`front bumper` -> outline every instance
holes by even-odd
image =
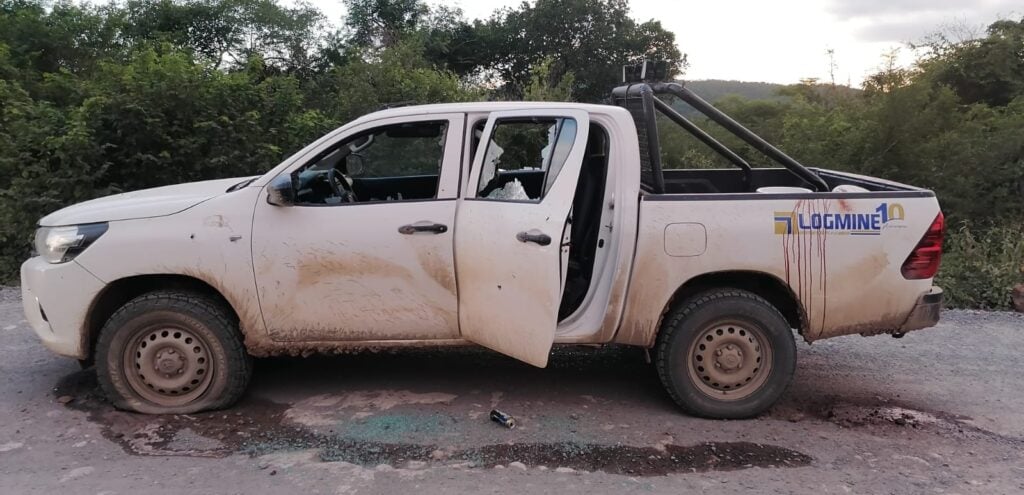
[[[86,337],[88,329],[87,318],[92,303],[105,284],[74,261],[58,264],[50,264],[38,256],[26,261],[21,267],[22,302],[26,318],[47,348],[60,355],[86,360],[88,352]]]
[[[939,287],[933,286],[930,291],[920,296],[913,309],[906,320],[896,333],[901,334],[914,330],[928,328],[934,326],[939,322],[943,299],[943,290]]]

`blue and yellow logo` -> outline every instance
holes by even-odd
[[[898,203],[882,203],[871,213],[821,213],[817,212],[809,213],[793,211],[774,211],[774,232],[778,235],[789,235],[809,231],[826,231],[831,234],[854,235],[880,235],[883,228],[894,221],[902,221],[905,217],[905,211],[902,205]]]

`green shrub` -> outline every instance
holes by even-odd
[[[1014,285],[1024,282],[1024,224],[995,227],[977,232],[973,231],[966,225],[948,233],[945,253],[936,283],[945,290],[946,306],[955,308],[1010,309],[1010,292]]]

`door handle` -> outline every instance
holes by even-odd
[[[546,246],[550,244],[552,240],[549,235],[534,230],[530,232],[519,232],[516,236],[517,240],[524,243],[531,242],[542,246]]]
[[[410,235],[422,232],[427,232],[435,234],[441,234],[447,232],[448,228],[445,224],[432,223],[434,224],[414,224],[404,225],[398,228],[398,232],[405,235]]]

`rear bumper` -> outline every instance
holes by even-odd
[[[93,300],[104,286],[103,282],[74,261],[58,264],[51,264],[38,257],[27,260],[21,267],[22,302],[26,319],[48,349],[60,355],[81,359],[88,357],[85,341],[87,315]]]
[[[939,322],[943,299],[943,290],[939,287],[933,286],[930,291],[920,296],[913,309],[905,321],[896,333],[901,334],[914,330],[928,328],[934,326]]]

